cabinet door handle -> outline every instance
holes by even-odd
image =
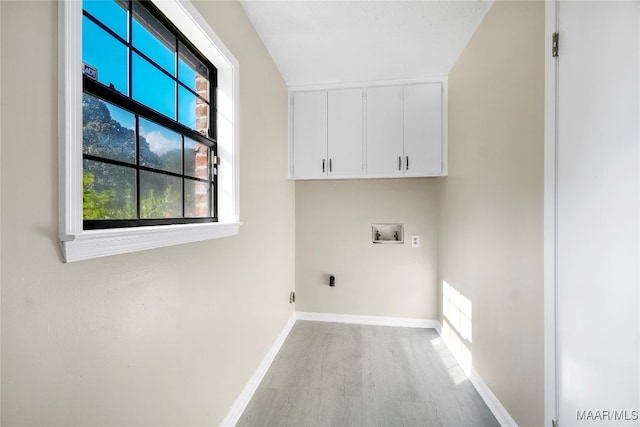
[[[325,173],[325,159],[323,159],[322,162],[322,172]]]
[[[409,158],[410,157],[406,156],[406,170],[409,170]]]
[[[329,171],[331,174],[332,170],[332,160],[330,157],[329,162]]]
[[[398,170],[401,171],[402,165],[401,156],[399,156],[398,159]]]

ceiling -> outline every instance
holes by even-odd
[[[305,0],[299,1],[241,0],[243,7],[289,86],[305,86],[342,83],[413,79],[446,75],[453,65],[492,4],[492,0],[454,1],[419,0],[409,1],[383,1]]]

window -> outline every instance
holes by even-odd
[[[214,104],[216,69],[151,3],[134,0],[83,0],[82,45],[83,75],[82,125],[83,139],[83,229],[113,228],[134,226],[216,221],[216,153]]]
[[[234,235],[239,229],[238,198],[238,63],[189,1],[85,0],[81,2],[69,0],[60,2],[60,158],[60,237],[65,261],[72,261],[169,245]]]

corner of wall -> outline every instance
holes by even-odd
[[[495,1],[449,74],[449,174],[440,184],[438,317],[446,334],[447,330],[461,341],[471,356],[473,369],[485,380],[486,386],[519,425],[542,425],[544,413],[543,364],[543,258],[544,40],[544,1]],[[468,326],[457,322],[449,313],[467,313]]]

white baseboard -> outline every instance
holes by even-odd
[[[436,321],[437,324],[435,328],[439,335],[442,337],[442,323],[440,321]]]
[[[480,376],[472,366],[469,373],[465,373],[470,381],[489,409],[502,427],[518,427],[518,425]],[[443,341],[453,356],[453,357],[457,359],[457,354],[447,345],[447,340],[443,339]],[[436,329],[442,338],[442,325],[438,320]]]
[[[296,313],[293,313],[254,373],[249,380],[223,420],[220,425],[227,427],[231,427],[235,426],[257,389],[295,323],[296,319]]]
[[[486,404],[502,427],[518,427],[517,424],[497,398],[475,370],[472,366],[469,376],[469,379],[476,389]]]
[[[296,319],[301,320],[320,321],[324,322],[347,323],[369,325],[421,328],[438,328],[439,322],[435,320],[423,319],[403,318],[375,316],[353,315],[326,313],[300,312],[296,312]]]

